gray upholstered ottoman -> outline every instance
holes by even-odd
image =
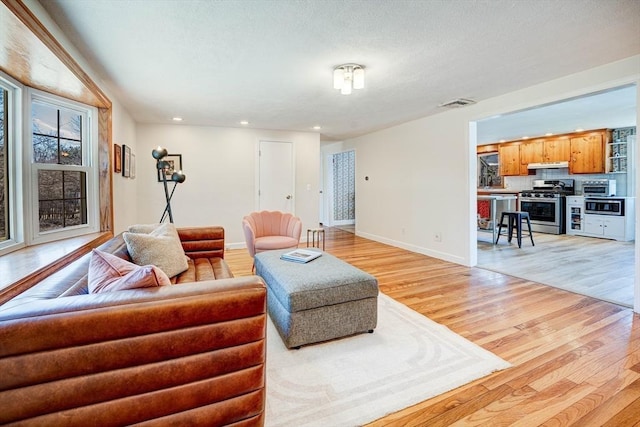
[[[256,274],[262,277],[267,284],[268,292],[267,302],[269,315],[287,347],[292,348],[364,332],[372,332],[377,323],[377,304],[378,286],[376,278],[326,253],[314,260],[305,264],[282,260],[279,256],[289,250],[278,250],[258,253],[255,257]]]

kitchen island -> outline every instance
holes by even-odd
[[[490,201],[490,217],[489,228],[485,229],[478,227],[478,231],[487,232],[492,232],[492,244],[496,244],[497,232],[496,224],[497,222],[497,215],[498,201],[502,204],[506,202],[507,205],[506,210],[512,210],[512,201],[517,201],[517,196],[513,194],[477,194],[477,201]]]

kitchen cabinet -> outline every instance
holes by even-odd
[[[543,161],[544,140],[540,139],[538,140],[533,140],[525,142],[520,145],[520,159],[521,165],[527,166],[530,163],[539,163]]]
[[[620,241],[631,241],[635,239],[635,197],[625,197],[624,210],[624,215],[621,215],[583,214],[583,230],[572,234],[575,234],[590,237],[597,237],[617,240]]]
[[[520,150],[520,145],[506,145],[499,145],[500,169],[500,175],[505,176],[512,176],[521,174]]]
[[[532,140],[524,143],[520,146],[520,158],[521,164],[526,166],[530,163],[552,162],[569,161],[571,156],[570,143],[570,139],[565,137],[566,138],[560,138],[548,139],[548,138]]]
[[[565,137],[566,138],[545,139],[543,149],[543,162],[552,162],[569,161],[571,157],[570,139]]]
[[[578,137],[574,137],[570,139],[570,145],[571,157],[569,163],[570,174],[592,174],[605,172],[604,151],[604,132],[594,132]]]
[[[584,232],[590,235],[618,240],[624,240],[625,232],[625,216],[610,216],[600,215],[584,214]]]
[[[566,234],[571,235],[583,235],[585,225],[584,220],[584,196],[566,196]]]

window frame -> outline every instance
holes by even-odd
[[[98,136],[98,108],[27,87],[24,113],[24,145],[23,154],[27,173],[25,179],[27,183],[25,187],[29,193],[29,201],[28,205],[29,217],[27,244],[33,245],[96,232],[100,231],[99,220],[99,182],[98,153],[99,149]],[[43,103],[58,108],[71,110],[82,115],[82,134],[85,139],[82,143],[82,157],[83,165],[65,165],[49,163],[36,163],[33,158],[32,121],[32,106],[34,102]],[[54,230],[40,231],[39,212],[38,176],[39,170],[48,170],[85,172],[87,176],[86,192],[87,196],[87,224],[76,225]]]
[[[9,238],[0,242],[0,256],[21,248],[25,246],[25,237],[24,230],[25,226],[24,195],[22,190],[23,186],[22,147],[22,105],[24,87],[14,79],[5,73],[0,72],[0,87],[7,91],[7,122],[5,132],[7,151],[6,164],[8,168],[7,178],[9,182],[7,188],[9,207],[8,211],[9,219],[8,228]]]

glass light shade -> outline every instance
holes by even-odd
[[[353,88],[356,89],[360,89],[364,88],[364,69],[360,67],[358,67],[354,69],[353,74]]]
[[[344,77],[344,73],[343,69],[339,68],[335,68],[337,69],[334,69],[333,77],[334,83],[334,89],[340,89],[343,87]]]
[[[343,85],[341,89],[341,94],[344,95],[349,95],[352,93],[352,89],[351,80],[345,80]]]

